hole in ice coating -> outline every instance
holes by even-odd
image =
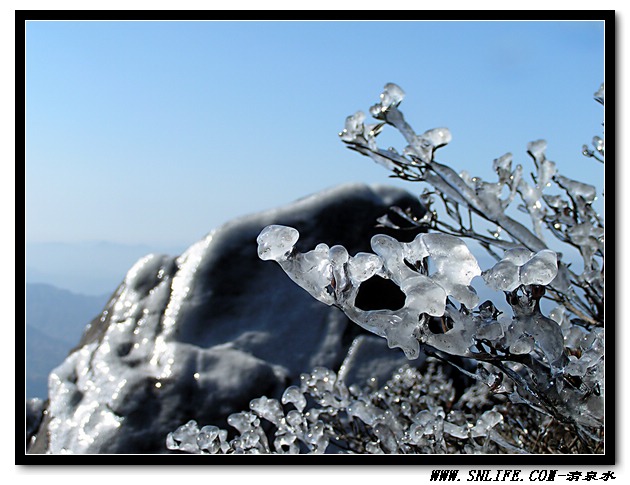
[[[444,334],[453,328],[453,322],[451,318],[445,315],[444,316],[436,317],[429,316],[428,323],[428,327],[430,332],[434,334]]]
[[[538,300],[544,296],[546,291],[545,286],[539,285],[531,285],[531,293],[533,298],[537,300]]]
[[[406,296],[395,283],[388,279],[375,275],[361,284],[355,301],[355,306],[361,310],[366,311],[387,309],[388,310],[399,310],[404,306]]]
[[[419,261],[414,262],[416,263],[412,263],[405,258],[404,257],[403,261],[406,266],[412,270],[418,272],[420,272],[421,262]]]

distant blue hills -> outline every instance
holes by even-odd
[[[65,359],[71,349],[77,345],[86,326],[101,313],[111,294],[103,294],[99,296],[78,294],[46,284],[32,284],[26,283],[25,289],[25,364],[26,398],[38,397],[43,399],[47,398],[47,382],[49,373]]]

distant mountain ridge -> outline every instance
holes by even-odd
[[[62,339],[52,337],[38,329],[28,324],[25,327],[25,366],[26,398],[32,398],[37,397],[42,399],[46,399],[48,392],[47,388],[48,376],[53,368],[60,364],[66,357],[69,351],[72,346]]]
[[[46,284],[34,284],[26,283],[25,288],[25,331],[26,343],[25,348],[26,392],[27,398],[35,397],[46,398],[48,375],[53,368],[59,365],[80,339],[83,332],[92,319],[100,314],[111,295],[105,294],[96,296],[78,294]]]

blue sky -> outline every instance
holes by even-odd
[[[188,246],[215,227],[234,217],[282,205],[305,195],[345,182],[392,183],[418,193],[422,186],[389,179],[385,170],[346,148],[337,136],[347,115],[374,105],[385,83],[397,82],[408,94],[400,109],[418,133],[437,126],[449,126],[454,140],[437,154],[440,161],[492,181],[492,160],[510,150],[517,162],[533,169],[525,148],[529,141],[544,137],[549,143],[547,154],[566,175],[602,186],[603,167],[580,156],[582,145],[601,133],[602,109],[591,97],[604,79],[604,22],[409,22],[32,22],[26,29],[26,242],[105,240],[136,244]],[[405,147],[400,136],[383,134],[382,146]]]

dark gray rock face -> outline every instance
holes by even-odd
[[[166,453],[165,440],[167,433],[189,420],[226,427],[227,415],[248,408],[249,400],[263,395],[278,398],[288,385],[299,382],[299,374],[319,365],[338,370],[360,328],[348,321],[341,311],[316,301],[292,282],[277,265],[262,261],[257,256],[256,236],[269,224],[291,225],[300,231],[299,251],[307,251],[319,243],[342,244],[352,253],[368,251],[371,235],[386,232],[402,240],[411,240],[418,232],[398,233],[376,227],[376,219],[385,214],[390,206],[413,207],[420,216],[423,211],[415,197],[397,188],[351,184],[306,197],[286,207],[232,221],[207,235],[178,257],[150,255],[134,264],[100,316],[89,325],[76,349],[50,375],[48,411],[29,453]],[[389,297],[376,290],[367,300]]]

